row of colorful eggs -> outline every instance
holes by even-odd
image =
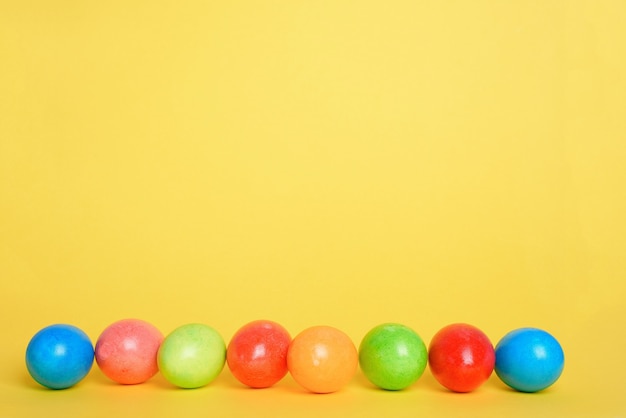
[[[437,381],[452,392],[470,392],[482,385],[494,371],[503,382],[517,391],[537,392],[553,384],[561,375],[564,364],[563,351],[558,341],[546,331],[535,328],[522,328],[511,331],[501,339],[495,348],[483,331],[471,325],[459,323],[446,326],[436,333],[427,349],[421,337],[412,329],[402,324],[387,323],[376,326],[365,335],[358,349],[345,333],[331,326],[315,326],[302,331],[292,339],[288,331],[278,323],[266,320],[252,321],[237,331],[227,346],[219,333],[209,325],[193,323],[181,326],[166,336],[150,323],[136,319],[125,319],[109,325],[100,335],[95,346],[82,330],[72,325],[56,324],[42,329],[32,337],[26,350],[26,367],[35,381],[50,389],[65,389],[81,381],[91,369],[94,360],[107,377],[121,384],[138,384],[146,381],[159,372],[173,385],[184,388],[199,388],[212,382],[227,364],[232,374],[243,384],[255,388],[271,387],[289,372],[297,383],[310,392],[329,393],[339,390],[351,380],[359,365],[368,380],[384,390],[400,390],[409,387],[420,378],[428,364]]]

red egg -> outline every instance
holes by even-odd
[[[98,366],[107,377],[121,384],[136,384],[145,382],[158,372],[157,357],[158,350],[164,338],[161,332],[150,323],[136,319],[125,319],[114,323],[107,327],[98,338],[95,349],[95,356]]]
[[[441,385],[454,392],[469,392],[475,390],[487,380],[493,371],[495,363],[495,351],[488,337],[480,330],[472,325],[464,324],[452,324],[441,329],[432,339],[429,349],[429,364],[432,374]]]
[[[267,388],[281,380],[287,374],[287,354],[291,339],[287,330],[277,323],[266,320],[258,320],[245,325],[236,332],[227,348],[227,364],[232,373],[241,383],[254,388]]]

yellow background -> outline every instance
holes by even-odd
[[[625,317],[626,183],[626,4],[622,1],[183,1],[0,1],[0,284],[1,295],[0,416],[348,416],[555,416],[622,417],[626,415]],[[110,383],[95,366],[90,375],[73,389],[58,392],[39,389],[24,367],[24,348],[36,330],[53,323],[71,323],[84,329],[94,341],[107,325],[126,316],[150,321],[166,333],[189,321],[213,325],[227,341],[241,325],[262,317],[282,323],[294,335],[310,325],[327,324],[343,330],[358,344],[370,327],[393,320],[413,327],[427,343],[437,330],[451,322],[468,322],[482,328],[495,343],[507,332],[522,325],[544,328],[561,340],[566,356],[565,372],[553,387],[534,396],[510,391],[494,375],[478,392],[454,395],[440,388],[428,370],[412,388],[396,393],[375,390],[359,372],[347,388],[333,395],[309,396],[288,377],[269,390],[246,390],[225,370],[212,385],[193,391],[174,390],[160,375],[144,385],[124,387]]]

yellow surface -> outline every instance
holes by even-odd
[[[0,365],[0,417],[43,416],[312,416],[626,417],[625,257],[626,247],[626,4],[622,1],[201,1],[0,1],[0,317],[2,329]],[[474,394],[455,395],[440,388],[428,371],[411,389],[396,393],[374,390],[360,372],[342,392],[318,396],[306,394],[288,377],[269,390],[246,390],[225,370],[212,385],[194,391],[174,390],[159,376],[144,385],[124,387],[111,384],[96,367],[76,388],[58,392],[40,389],[29,377],[24,366],[24,348],[36,330],[53,323],[73,323],[95,339],[109,323],[128,316],[149,320],[166,333],[187,322],[204,322],[220,330],[226,341],[246,322],[264,317],[281,323],[294,335],[310,325],[329,324],[346,332],[358,344],[369,328],[390,320],[411,326],[428,342],[437,330],[452,322],[468,322],[482,328],[495,344],[508,330],[527,325],[546,329],[560,340],[567,356],[564,374],[550,390],[532,396],[508,390],[495,376]]]

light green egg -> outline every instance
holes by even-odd
[[[183,388],[196,388],[204,386],[213,381],[221,372],[225,364],[226,348],[224,340],[216,330],[209,326],[201,324],[186,324],[176,329],[167,336],[160,347],[157,358],[160,372],[173,385]]]

